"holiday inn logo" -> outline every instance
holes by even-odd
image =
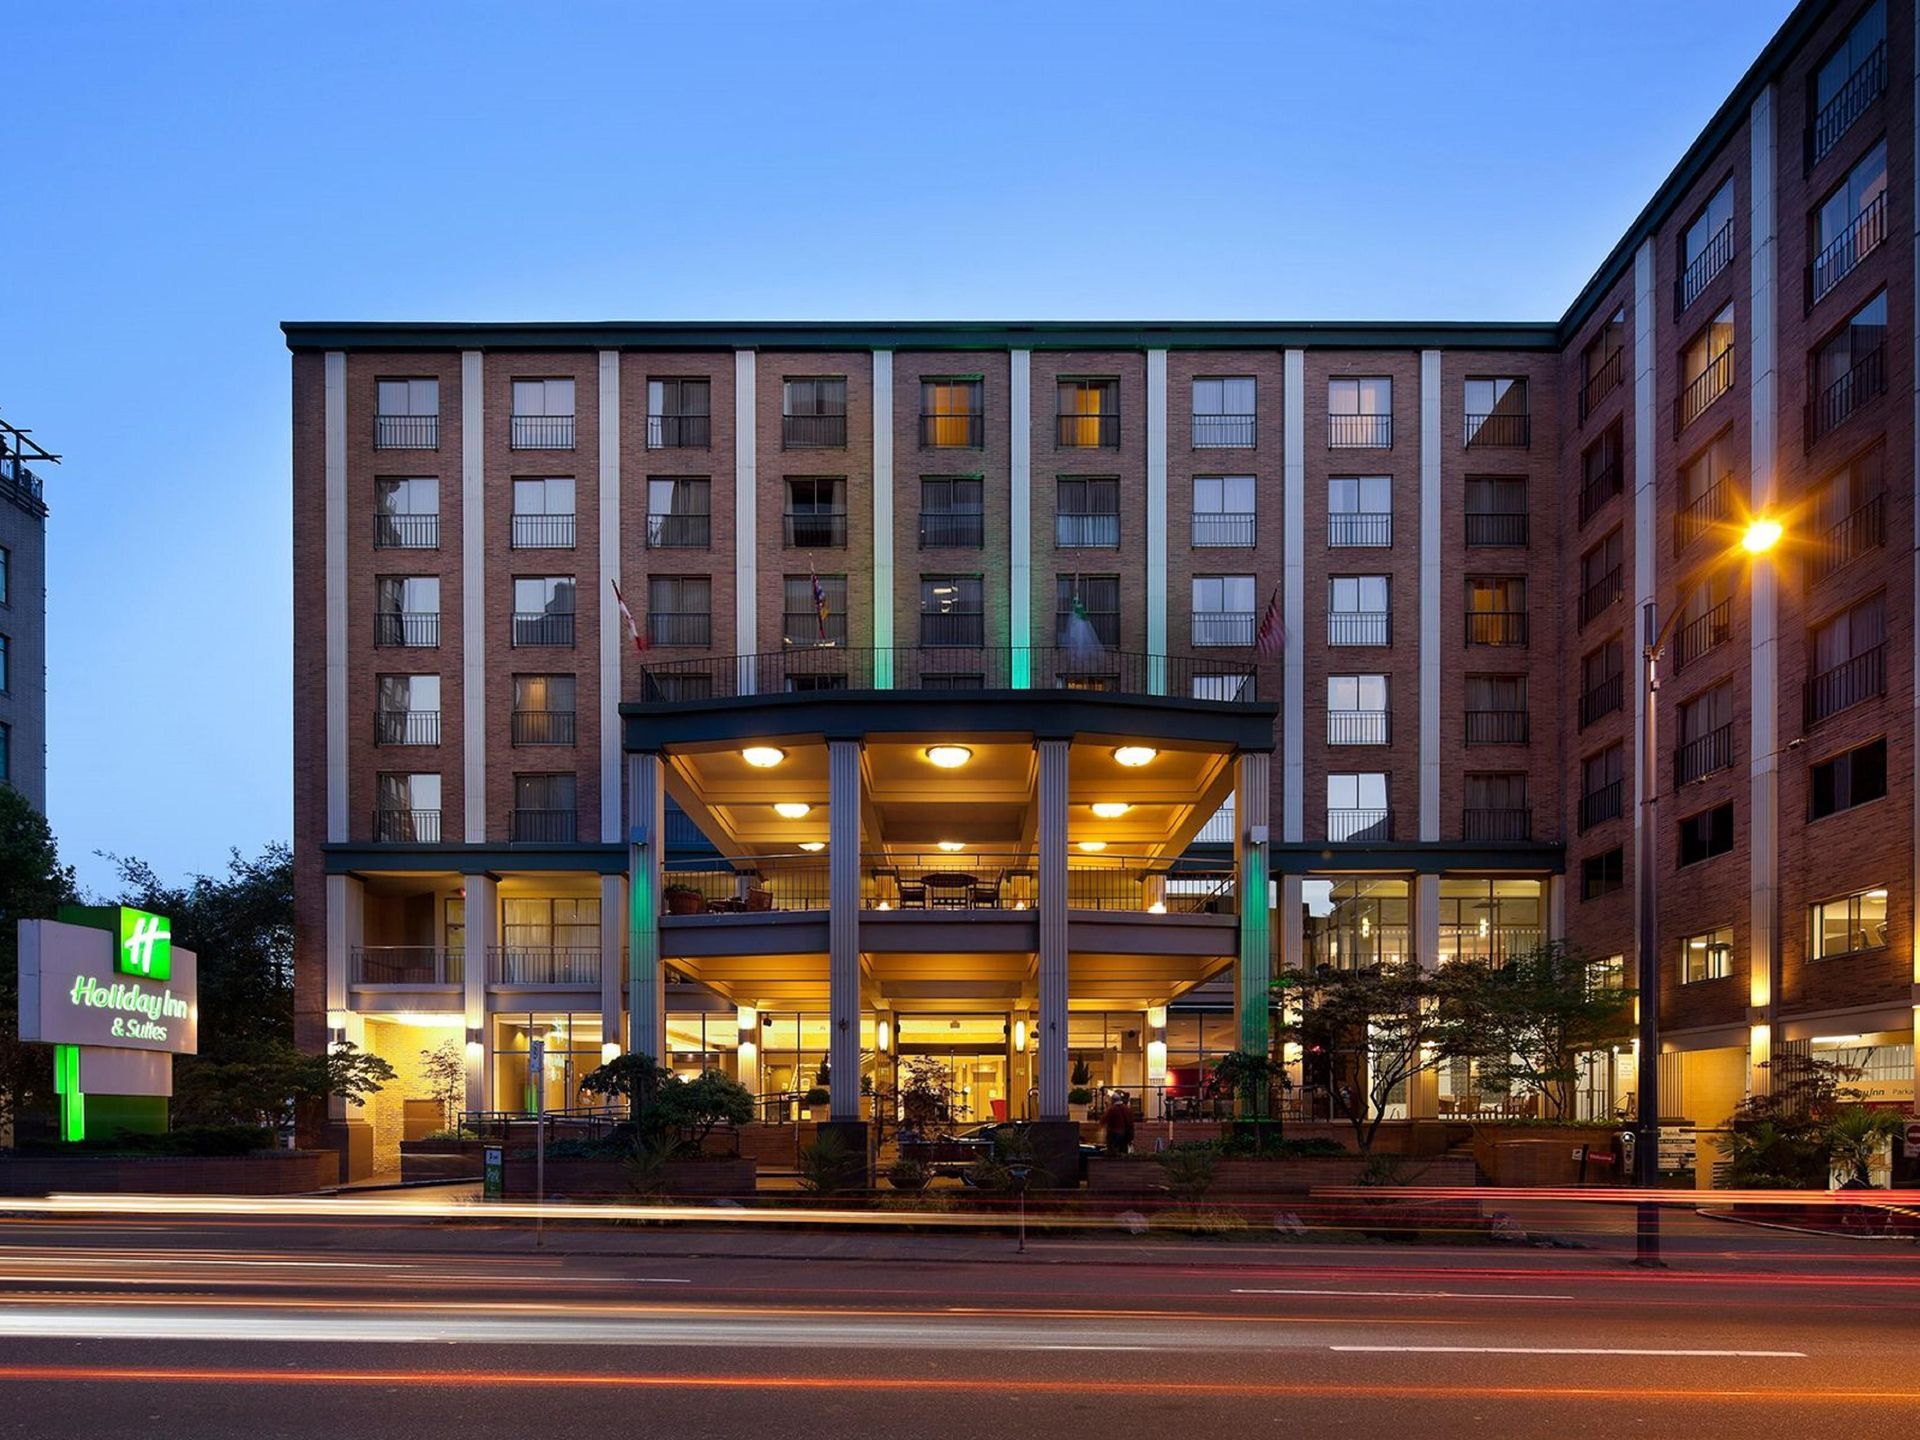
[[[119,911],[119,949],[116,968],[121,973],[158,981],[169,980],[171,971],[171,942],[170,927],[167,918],[122,906]]]

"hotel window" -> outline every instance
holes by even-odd
[[[1814,258],[1808,272],[1808,304],[1817,303],[1887,239],[1887,144],[1882,138],[1817,206],[1811,219],[1811,242]]]
[[[1887,26],[1884,0],[1875,0],[1817,69],[1811,81],[1810,108],[1813,116],[1807,134],[1807,160],[1810,165],[1824,158],[1885,88],[1887,73]]]
[[[1676,554],[1681,553],[1698,537],[1725,526],[1732,518],[1739,498],[1732,458],[1730,431],[1722,431],[1679,467],[1677,505],[1674,521],[1674,545]]]
[[[1252,448],[1256,442],[1256,381],[1254,377],[1224,377],[1220,378],[1197,378],[1191,383],[1192,448]]]
[[[926,575],[920,581],[920,646],[925,647],[959,647],[976,648],[984,645],[983,581],[980,575]]]
[[[1058,548],[1117,548],[1119,544],[1119,482],[1117,478],[1060,478],[1057,483],[1056,544]]]
[[[1457,957],[1496,963],[1537,948],[1545,937],[1543,919],[1545,883],[1540,880],[1444,876],[1439,881],[1440,916],[1439,961],[1442,965]]]
[[[650,549],[674,548],[707,549],[711,543],[711,481],[703,477],[655,477],[648,480],[647,542]]]
[[[984,444],[983,380],[977,377],[923,378],[921,385],[921,445],[926,448],[982,448]]]
[[[513,585],[512,643],[516,646],[572,646],[575,642],[575,579],[570,576],[514,577]]]
[[[501,947],[509,951],[570,951],[591,959],[593,971],[597,976],[601,930],[601,905],[598,897],[533,897],[502,897]]]
[[[1623,383],[1625,374],[1626,319],[1624,307],[1618,307],[1591,341],[1583,348],[1581,358],[1582,380],[1579,404],[1580,419],[1584,422],[1598,404]]]
[[[513,513],[511,519],[511,549],[548,548],[571,549],[575,547],[575,481],[570,477],[516,478],[513,482]]]
[[[11,567],[11,552],[9,548],[0,545],[0,605],[9,605],[11,601],[10,581]]]
[[[796,648],[843,645],[847,642],[847,576],[843,574],[828,575],[788,575],[783,577],[783,616],[785,645]]]
[[[1392,482],[1389,476],[1331,477],[1328,494],[1328,545],[1333,548],[1385,547],[1391,544]]]
[[[1467,476],[1465,483],[1465,543],[1471,547],[1527,547],[1529,540],[1529,525],[1527,483],[1525,477],[1491,476]]]
[[[535,674],[513,676],[512,745],[573,745],[576,740],[576,678],[571,675],[548,675]]]
[[[647,628],[649,643],[658,646],[708,647],[711,643],[711,578],[703,576],[654,576],[649,579]]]
[[[1686,867],[1732,851],[1734,843],[1734,807],[1730,801],[1683,818],[1679,824],[1679,845],[1678,866]]]
[[[1527,583],[1523,576],[1469,576],[1466,582],[1466,643],[1475,646],[1513,647],[1527,645],[1529,638]]]
[[[1060,379],[1056,388],[1058,445],[1068,448],[1118,448],[1120,441],[1118,405],[1119,381],[1108,379]]]
[[[1086,575],[1065,574],[1056,577],[1056,645],[1071,648],[1069,626],[1075,615],[1077,605],[1083,609],[1100,644],[1109,649],[1118,649],[1120,642],[1119,577],[1115,575]]]
[[[1334,576],[1329,580],[1327,644],[1331,646],[1384,646],[1390,643],[1389,579],[1385,575]]]
[[[1685,785],[1733,765],[1735,747],[1733,689],[1730,682],[1721,682],[1702,693],[1680,703],[1677,709],[1677,740],[1674,762],[1676,787]]]
[[[1884,947],[1888,940],[1888,889],[1882,886],[1811,905],[1811,959],[1820,960]]]
[[[437,647],[439,642],[440,581],[435,577],[407,577],[387,576],[376,579],[375,645],[381,647]]]
[[[1530,415],[1527,380],[1516,377],[1466,379],[1464,385],[1464,436],[1467,447],[1527,448],[1530,443]]]
[[[1728,264],[1734,252],[1733,214],[1734,210],[1733,182],[1730,178],[1717,189],[1680,236],[1679,272],[1676,284],[1676,315],[1684,311]]]
[[[786,479],[785,543],[790,549],[845,548],[847,544],[847,524],[846,481],[841,478],[802,477]]]
[[[1584,728],[1606,715],[1624,707],[1624,651],[1620,637],[1616,635],[1582,657],[1579,725]]]
[[[1414,958],[1410,920],[1409,882],[1402,878],[1356,878],[1328,879],[1308,877],[1301,881],[1302,935],[1307,968],[1357,969],[1408,961]]]
[[[435,477],[376,478],[375,486],[374,547],[378,549],[435,549],[439,543],[439,482]]]
[[[1815,582],[1886,542],[1885,451],[1883,442],[1873,446],[1829,475],[1818,492],[1813,525],[1813,537],[1806,560],[1808,583]]]
[[[1327,745],[1385,745],[1389,736],[1388,679],[1383,673],[1327,676]]]
[[[1623,468],[1622,459],[1623,427],[1618,420],[1603,430],[1595,441],[1582,452],[1582,483],[1579,498],[1579,521],[1583,526],[1611,499],[1623,492]]]
[[[1200,476],[1193,480],[1192,543],[1196,548],[1248,548],[1255,544],[1255,479],[1251,476]]]
[[[380,379],[376,383],[375,449],[438,449],[439,392],[437,379],[419,378]]]
[[[1251,697],[1248,693],[1251,683],[1250,675],[1244,674],[1197,674],[1192,677],[1192,696],[1196,699],[1221,702],[1234,702]]]
[[[10,757],[11,726],[0,722],[0,783],[11,780]]]
[[[1682,429],[1730,388],[1734,377],[1734,309],[1729,303],[1693,337],[1681,354],[1681,389],[1676,401],[1677,424]]]
[[[1254,611],[1256,578],[1248,575],[1194,577],[1192,581],[1192,643],[1197,647],[1228,646],[1250,646],[1253,642],[1256,617]]]
[[[1809,369],[1810,399],[1808,403],[1807,435],[1809,444],[1829,433],[1886,388],[1885,342],[1887,331],[1887,300],[1884,290],[1866,304],[1812,354]]]
[[[376,776],[376,806],[374,818],[374,839],[381,842],[439,843],[441,839],[441,777],[436,773],[408,773],[382,772]]]
[[[1390,448],[1392,443],[1392,382],[1390,377],[1331,378],[1328,383],[1328,448]]]
[[[571,378],[517,379],[512,382],[511,448],[518,450],[549,449],[572,450],[575,446],[575,383]]]
[[[1462,838],[1471,841],[1525,841],[1531,839],[1531,811],[1528,790],[1528,776],[1523,772],[1470,772],[1466,775],[1462,821]]]
[[[1810,767],[1810,819],[1823,818],[1884,797],[1887,793],[1887,745],[1884,737],[1835,755]]]
[[[842,448],[847,444],[847,382],[844,376],[787,378],[783,383],[782,440],[785,449]]]
[[[377,676],[375,701],[376,745],[439,745],[441,736],[441,688],[439,675],[388,675]]]
[[[1326,839],[1330,842],[1361,842],[1390,840],[1392,836],[1391,814],[1388,801],[1387,776],[1384,772],[1330,773],[1327,778]]]
[[[984,543],[983,482],[980,476],[963,477],[924,477],[921,483],[920,543],[921,549],[979,549]]]
[[[1811,675],[1805,685],[1804,718],[1808,725],[1885,693],[1887,628],[1884,593],[1876,593],[1810,630],[1809,642]]]
[[[708,448],[711,435],[711,381],[706,378],[659,378],[648,380],[648,417],[647,444],[650,449],[679,448]]]
[[[1583,553],[1580,562],[1580,583],[1577,608],[1578,625],[1583,628],[1624,598],[1623,531],[1616,528]]]
[[[1622,847],[1617,846],[1609,850],[1582,858],[1581,900],[1593,900],[1624,889],[1624,852]]]
[[[1710,575],[1697,584],[1684,603],[1676,621],[1671,645],[1675,672],[1732,638],[1732,603],[1736,577],[1730,571],[1721,570]]]
[[[515,841],[556,843],[576,841],[578,837],[576,779],[572,773],[515,774],[511,839]]]
[[[5,634],[0,632],[0,694],[10,693],[11,688],[10,649],[10,638]]]
[[[1733,932],[1729,926],[1686,937],[1682,942],[1681,983],[1692,983],[1728,977],[1732,970]]]
[[[1526,674],[1508,675],[1470,675],[1466,677],[1465,742],[1470,745],[1499,744],[1525,744],[1529,741],[1530,723]]]

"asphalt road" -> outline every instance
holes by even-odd
[[[1850,1438],[1912,1434],[1920,1409],[1920,1252],[1911,1245],[1779,1244],[1757,1231],[1697,1236],[1667,1272],[1637,1272],[1604,1247],[1581,1251],[1039,1240],[1021,1257],[1002,1238],[713,1233],[666,1228],[556,1231],[538,1249],[524,1226],[75,1216],[0,1219],[0,1436],[389,1437],[557,1436],[1084,1437],[1304,1434],[1417,1437],[1741,1435],[1814,1427]]]

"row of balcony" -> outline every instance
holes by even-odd
[[[442,812],[438,809],[380,807],[374,810],[372,817],[372,835],[375,842],[402,844],[443,844]],[[578,811],[574,809],[516,808],[511,812],[509,840],[516,843],[573,843],[580,839]]]
[[[642,699],[657,703],[698,703],[737,695],[886,690],[1075,690],[1139,696],[1171,696],[1223,703],[1251,702],[1257,698],[1256,669],[1252,662],[1225,658],[1168,656],[1112,650],[1091,654],[1066,646],[908,646],[875,648],[830,646],[797,648],[751,656],[706,657],[649,663],[641,667]]]

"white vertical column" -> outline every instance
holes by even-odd
[[[628,1051],[663,1060],[666,1053],[664,975],[660,952],[660,917],[665,820],[665,791],[662,761],[657,753],[633,753],[628,758],[628,790],[631,804],[627,888],[627,975]]]
[[[1038,755],[1038,813],[1037,822],[1038,874],[1038,942],[1039,1120],[1058,1121],[1067,1119],[1069,1032],[1069,944],[1067,906],[1068,867],[1067,858],[1068,774],[1070,741],[1064,739],[1040,739],[1035,742]]]
[[[1920,946],[1915,947],[1912,980],[1913,1029],[1915,1064],[1914,1099],[1920,1103]],[[1920,917],[1920,786],[1915,786],[1913,824],[1915,868],[1909,887],[1911,917]],[[1920,733],[1920,626],[1914,627],[1914,686],[1911,727],[1915,733]],[[1914,419],[1914,474],[1920,477],[1920,370],[1916,370],[1911,402]],[[1914,507],[1914,531],[1911,537],[1912,551],[1913,594],[1920,598],[1920,505]],[[1916,293],[1920,293],[1920,213],[1916,213],[1912,249]],[[1920,49],[1909,47],[1915,58],[1915,71],[1910,80],[1920,94]],[[1920,355],[1920,312],[1916,312],[1912,354]],[[1920,146],[1920,105],[1914,108],[1914,142]],[[1916,10],[1913,41],[1920,45],[1920,10]]]
[[[622,839],[620,703],[623,695],[622,673],[628,642],[612,589],[621,576],[621,420],[620,353],[612,349],[599,353],[599,477],[598,488],[599,582],[598,586],[600,706],[600,836],[602,843],[615,844]],[[609,1040],[615,1035],[616,1025],[602,1032]]]
[[[464,839],[468,844],[483,844],[487,837],[486,768],[485,495],[484,365],[481,351],[462,352],[461,396],[462,534],[462,672]]]
[[[1282,599],[1285,634],[1282,685],[1282,835],[1286,842],[1298,843],[1304,839],[1304,667],[1305,513],[1304,420],[1305,406],[1304,351],[1295,348],[1284,354],[1283,501],[1283,566]],[[1298,940],[1299,920],[1295,904],[1294,931]]]
[[[347,682],[348,608],[347,584],[348,504],[345,381],[345,352],[329,351],[324,356],[324,564],[326,719],[326,839],[335,844],[349,840]]]
[[[1419,417],[1420,421],[1419,738],[1419,837],[1422,842],[1438,841],[1441,830],[1440,801],[1440,724],[1442,571],[1441,567],[1442,461],[1441,438],[1442,375],[1441,351],[1428,349],[1420,355]]]
[[[755,677],[750,659],[758,650],[757,607],[758,575],[757,542],[757,356],[752,350],[735,351],[735,650],[739,660],[738,688],[741,695],[753,693]]]
[[[1028,688],[1031,679],[1032,573],[1031,402],[1031,350],[1017,349],[1010,351],[1009,627],[1012,681],[1016,688]]]
[[[1417,962],[1423,969],[1431,971],[1437,968],[1440,956],[1440,878],[1438,873],[1423,873],[1415,875],[1413,913],[1415,926],[1414,945]]]
[[[622,1025],[624,974],[623,956],[626,928],[623,922],[626,913],[625,878],[619,875],[602,875],[600,879],[600,915],[601,1007],[603,1047],[608,1042],[624,1045]]]
[[[347,1010],[350,996],[349,985],[351,951],[363,943],[363,884],[357,878],[342,874],[328,874],[326,878],[326,1007],[329,1013],[328,1025],[338,1024],[337,1013]]]
[[[498,942],[498,907],[497,880],[485,872],[463,876],[463,911],[465,922],[465,947],[462,958],[464,1024],[469,1036],[477,1036],[479,1055],[474,1055],[471,1043],[467,1049],[467,1108],[478,1111],[494,1108],[487,1103],[492,1044],[488,1028],[487,981],[490,956]]]
[[[1168,495],[1168,352],[1164,349],[1149,349],[1146,354],[1146,633],[1148,660],[1148,688],[1150,694],[1165,694],[1167,683],[1165,657],[1168,652]]]
[[[1635,914],[1639,913],[1645,886],[1650,882],[1655,850],[1654,836],[1646,832],[1642,807],[1636,800],[1646,793],[1645,779],[1655,758],[1644,753],[1645,686],[1637,681],[1644,674],[1642,617],[1655,597],[1655,506],[1656,379],[1654,345],[1655,303],[1655,258],[1652,240],[1643,243],[1635,256],[1633,315],[1634,339],[1634,383],[1632,460],[1634,603],[1630,632],[1626,641],[1628,674],[1636,679],[1629,687],[1633,696],[1634,758],[1632,794]]]
[[[862,987],[859,929],[860,925],[861,745],[857,739],[828,739],[829,791],[829,1046],[831,1119],[837,1122],[859,1120]]]
[[[1767,1090],[1781,942],[1779,930],[1779,710],[1778,577],[1772,558],[1763,554],[1752,559],[1750,646],[1751,700],[1749,711],[1750,740],[1749,1091]],[[1777,439],[1778,417],[1777,329],[1776,160],[1774,90],[1768,85],[1750,109],[1750,323],[1749,336],[1751,494],[1754,513],[1771,514],[1777,507]]]
[[[894,570],[894,354],[889,350],[877,350],[872,354],[873,576],[872,630],[876,689],[892,689],[896,602]]]

